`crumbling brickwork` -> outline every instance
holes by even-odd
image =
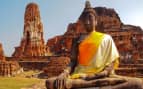
[[[23,37],[22,39],[19,47],[15,47],[15,51],[12,56],[15,57],[23,57],[38,56],[47,56],[49,53],[49,48],[45,45],[43,35],[43,25],[41,21],[40,13],[38,5],[34,3],[29,3],[26,8],[25,12],[24,21],[24,26]]]
[[[63,71],[67,66],[70,60],[68,57],[53,57],[49,60],[51,60],[47,66],[43,69],[45,74],[49,75],[47,76],[50,77],[57,76],[61,73],[63,72]]]

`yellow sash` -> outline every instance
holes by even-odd
[[[98,48],[101,42],[103,37],[104,37],[104,34],[102,33],[96,32],[94,31],[84,40],[83,41],[79,46],[79,52],[78,61],[80,65],[87,66],[89,65],[89,63],[93,57],[95,55]]]
[[[102,42],[102,41],[106,35],[105,35],[102,33],[96,32],[92,32],[79,46],[79,56],[78,60],[79,64],[76,67],[73,74],[70,76],[68,77],[72,79],[81,78],[79,77],[88,75],[92,74],[95,74],[100,72],[107,66],[111,63],[114,62],[114,69],[118,67],[119,62],[118,61],[119,56],[114,43],[113,43],[109,45],[109,44],[111,41],[112,43],[111,38],[108,38],[107,44],[106,45],[106,49],[103,49],[102,47],[103,53],[99,52],[100,51],[101,51],[101,49],[98,51],[98,49]],[[99,51],[98,55],[95,54],[97,54],[97,51],[98,53]],[[95,58],[94,58],[95,56],[97,57]]]

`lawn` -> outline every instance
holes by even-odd
[[[39,82],[41,81],[39,79],[31,78],[27,78],[13,77],[9,78],[5,77],[0,77],[0,89],[21,89],[22,87],[26,87]]]
[[[24,72],[20,74],[15,77],[0,77],[0,89],[21,89],[23,87],[31,86],[32,85],[41,81],[42,81],[42,80],[35,78],[27,78],[24,76],[29,76],[33,74],[38,73],[33,71],[27,71],[29,72]]]
[[[32,78],[28,78],[14,77],[7,78],[5,77],[0,77],[0,89],[22,89],[20,88],[30,86],[36,83],[40,82],[40,80],[38,79]]]

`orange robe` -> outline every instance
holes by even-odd
[[[75,69],[74,73],[69,77],[72,78],[78,78],[83,75],[89,74],[93,74],[93,73],[95,74],[100,72],[104,70],[103,69],[114,61],[115,61],[115,66],[118,66],[118,62],[119,54],[115,45],[113,41],[111,36],[109,35],[98,32],[93,31],[87,38],[80,43],[79,48],[78,64],[76,68]]]

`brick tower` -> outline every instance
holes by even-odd
[[[40,13],[38,5],[34,3],[29,3],[26,7],[24,18],[24,25],[23,38],[22,38],[20,46],[15,48],[15,51],[12,56],[17,57],[25,57],[40,56],[44,56],[48,55],[48,51],[49,52],[47,47],[46,47],[44,43],[43,32],[43,25],[41,21]]]

